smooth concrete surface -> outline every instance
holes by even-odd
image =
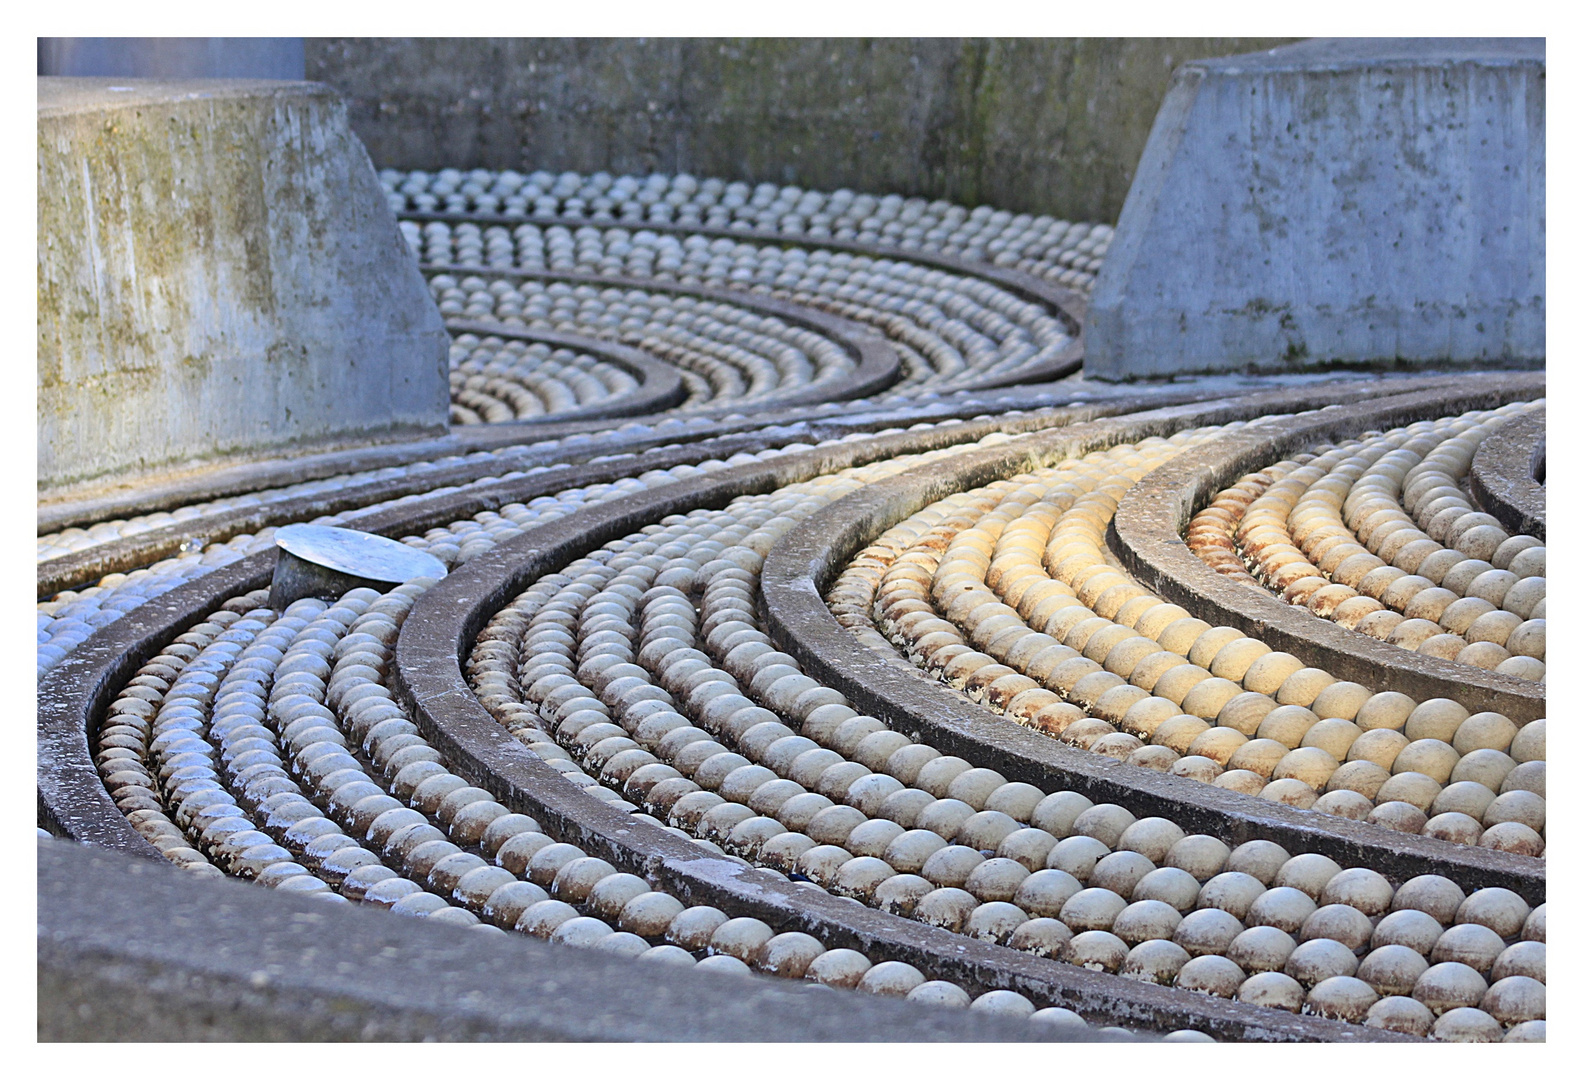
[[[441,317],[396,226],[367,154],[347,125],[345,107],[330,88],[305,82],[40,78],[38,85],[38,479],[41,495],[66,487],[191,466],[230,455],[444,431],[448,413],[447,337]]]
[[[1174,67],[1187,60],[1269,48],[1290,38],[784,39],[309,38],[306,43],[307,76],[335,86],[348,100],[353,126],[380,167],[691,173],[745,181],[914,195],[1087,221],[1115,221]]]
[[[303,80],[306,74],[303,38],[244,37],[240,38],[142,38],[136,37],[86,38],[44,37],[38,39],[38,76],[177,78],[234,78]]]
[[[1545,356],[1545,53],[1542,39],[1351,39],[1310,41],[1257,54],[1194,62],[1179,69],[1153,128],[1091,303],[1085,373],[1115,379],[1233,370],[1285,371],[1327,366],[1537,366]]]

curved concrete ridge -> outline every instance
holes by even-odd
[[[483,937],[466,929],[318,901],[231,881],[199,881],[168,867],[55,841],[38,846],[38,1037],[40,1041],[262,1040],[283,1041],[911,1041],[1122,1041],[1115,1035],[1030,1024],[1018,1018],[939,1008],[769,978],[732,979],[641,963],[519,935]]]
[[[1345,680],[1380,689],[1397,689],[1419,700],[1449,697],[1472,711],[1502,712],[1520,725],[1545,715],[1545,685],[1406,650],[1366,636],[1225,577],[1192,554],[1180,537],[1192,515],[1220,491],[1245,475],[1315,444],[1479,408],[1493,408],[1543,392],[1543,373],[1528,375],[1469,377],[1451,391],[1427,391],[1324,410],[1312,416],[1283,418],[1246,429],[1185,452],[1141,479],[1122,499],[1107,534],[1119,559],[1143,584],[1214,624],[1231,626]]]
[[[169,640],[201,620],[229,598],[267,584],[274,568],[275,552],[267,550],[218,569],[151,600],[90,635],[38,684],[38,793],[40,822],[61,835],[153,857],[156,853],[129,825],[100,782],[88,741],[118,689]],[[1057,415],[1028,416],[1016,422],[974,421],[805,451],[766,463],[730,468],[580,511],[562,521],[587,522],[590,510],[614,514],[624,523],[627,508],[672,504],[672,492],[690,509],[712,498],[717,477],[726,485],[718,505],[744,492],[733,478],[748,469],[761,485],[777,486],[790,469],[802,480],[824,471],[816,462],[836,469],[881,459],[889,454],[928,450],[978,438],[993,432],[1081,422],[1103,412],[1102,406],[1068,408]],[[574,479],[559,469],[475,490],[454,492],[419,506],[397,505],[358,521],[359,529],[384,535],[396,535],[442,525],[480,511],[562,490]],[[577,470],[576,482],[606,482],[649,469],[694,461],[712,454],[689,444],[667,454],[612,461]],[[763,437],[743,435],[710,450],[726,453],[763,446]],[[531,547],[552,521],[515,538]],[[620,536],[650,521],[640,508],[638,524],[622,528]],[[511,598],[507,597],[487,611],[486,619]]]
[[[1165,409],[1043,433],[1011,444],[967,452],[945,463],[920,467],[870,485],[831,504],[788,533],[765,559],[760,581],[767,631],[778,647],[797,658],[808,674],[846,695],[855,707],[939,748],[999,772],[1008,779],[1046,787],[1052,778],[1098,802],[1114,802],[1141,816],[1166,815],[1188,830],[1210,833],[1234,844],[1254,839],[1273,839],[1294,853],[1319,852],[1347,865],[1366,865],[1398,881],[1426,873],[1446,874],[1466,887],[1503,886],[1538,904],[1545,896],[1545,864],[1539,860],[1449,842],[1295,808],[1077,750],[1020,725],[922,675],[897,653],[882,654],[858,645],[826,607],[822,594],[853,555],[892,524],[947,496],[1071,456],[1177,430],[1316,404],[1314,394],[1256,394],[1225,403]],[[1415,380],[1391,380],[1390,389],[1416,389]],[[1319,400],[1348,399],[1333,392]]]
[[[554,477],[544,491],[538,487],[540,475],[490,488],[488,502],[477,503],[479,509],[498,509],[504,502],[494,497],[502,493],[549,494],[569,486],[613,481],[631,474],[634,463],[643,471],[700,461],[797,441],[813,441],[920,421],[920,417],[881,410],[863,417],[797,420],[768,436],[765,425],[773,426],[775,415],[718,424],[697,432],[645,432],[623,441],[578,454],[561,445],[535,451],[530,448],[513,457],[433,469],[408,477],[370,480],[333,491],[237,509],[162,527],[37,563],[36,594],[40,599],[113,572],[124,572],[177,553],[184,541],[200,533],[212,542],[223,541],[246,531],[355,509],[376,502],[424,492],[440,486],[464,484],[506,472],[538,466],[573,465],[592,457],[618,459],[584,465],[575,478],[559,470],[541,476]],[[956,419],[950,430],[971,422],[979,437],[994,431],[1030,430],[1050,423],[1050,409],[995,423],[961,420],[961,414],[982,414],[982,407],[974,403],[933,419]],[[1062,417],[1095,417],[1135,407],[1137,398],[1120,398],[1086,405],[1049,407],[1066,410]],[[1162,396],[1167,400],[1198,400],[1202,391],[1185,390]],[[621,455],[637,455],[637,460],[621,460]],[[290,460],[279,463],[282,470],[290,469]],[[448,498],[444,506],[464,505]],[[509,425],[478,425],[496,429]]]
[[[418,222],[471,223],[483,226],[513,226],[529,224],[543,228],[557,226],[573,230],[588,227],[604,230],[620,227],[634,233],[644,230],[671,235],[697,235],[788,247],[821,248],[900,262],[909,262],[992,282],[1022,299],[1048,307],[1063,319],[1081,343],[1089,302],[1085,294],[1016,269],[944,254],[884,245],[759,230],[738,230],[664,223],[645,223],[634,225],[618,222],[573,221],[555,216],[515,216],[457,213],[404,211],[397,213],[397,219]]]
[[[83,843],[163,862],[163,856],[136,831],[109,795],[95,765],[88,737],[97,731],[107,708],[138,669],[175,637],[200,622],[230,598],[267,585],[274,566],[274,553],[266,553],[223,567],[150,600],[128,615],[94,632],[38,682],[36,774],[39,824],[52,832]]]
[[[439,438],[400,441],[293,456],[276,455],[169,476],[157,477],[141,483],[128,483],[76,497],[39,502],[35,527],[40,535],[72,527],[84,527],[107,520],[174,508],[190,503],[237,495],[285,484],[321,479],[342,473],[378,469],[469,452],[467,447],[454,431]]]
[[[1546,409],[1542,406],[1503,425],[1483,441],[1470,466],[1468,482],[1476,503],[1510,530],[1545,540],[1546,508],[1545,486],[1538,478],[1544,469]]]
[[[592,404],[541,417],[509,421],[529,431],[546,422],[574,422],[646,415],[674,407],[686,399],[686,390],[676,368],[631,347],[587,337],[531,328],[516,327],[486,321],[447,319],[446,328],[454,333],[469,333],[542,344],[589,354],[605,361],[636,377],[642,385],[637,391],[619,396],[611,401]]]
[[[1117,1023],[1155,1028],[1194,1027],[1220,1038],[1262,1041],[1399,1041],[1407,1038],[1375,1029],[1266,1009],[1094,972],[959,935],[799,887],[782,878],[720,858],[650,823],[637,820],[584,792],[535,756],[492,717],[469,688],[461,669],[462,659],[481,628],[527,584],[598,547],[667,515],[723,506],[730,500],[910,449],[899,435],[852,448],[834,447],[797,453],[772,463],[744,465],[575,513],[515,538],[466,564],[423,594],[404,623],[396,644],[391,687],[430,742],[444,754],[454,772],[621,869],[644,877],[682,899],[761,919],[779,931],[807,932],[829,947],[854,947],[871,956],[908,962],[932,977],[950,979],[971,990],[1010,989]],[[891,444],[875,455],[873,443]]]
[[[458,274],[556,282],[688,296],[752,310],[821,334],[835,341],[857,361],[857,369],[848,375],[814,383],[794,392],[775,396],[760,404],[773,408],[862,398],[886,389],[901,376],[901,358],[886,338],[861,324],[814,309],[741,290],[721,289],[662,280],[575,272],[507,270],[478,266],[420,263],[423,273]],[[722,408],[742,409],[743,403],[722,403]]]

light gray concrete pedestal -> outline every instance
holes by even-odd
[[[276,81],[39,78],[38,127],[38,479],[41,492],[191,466],[228,456],[444,431],[448,408],[446,331],[337,94],[320,84]]]
[[[1545,355],[1545,53],[1542,39],[1352,39],[1311,41],[1253,54],[1192,62],[1178,69],[1135,176],[1090,307],[1085,373],[1115,380],[1202,372],[1285,371],[1348,365],[1383,367],[1541,366]]]

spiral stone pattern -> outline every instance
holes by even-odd
[[[1543,540],[1509,530],[1483,509],[1469,472],[1483,442],[1544,407],[1542,381],[1528,376],[1314,377],[1108,388],[1049,378],[1081,345],[1081,320],[1014,276],[1085,289],[1103,256],[1108,230],[920,201],[659,176],[439,172],[381,174],[453,335],[450,437],[324,459],[311,473],[287,458],[136,506],[55,511],[39,542],[40,826],[209,878],[234,877],[333,907],[362,905],[504,941],[511,934],[677,969],[677,978],[781,979],[1017,1018],[1062,1032],[1171,1040],[1543,1041],[1545,1030],[1545,718],[1420,676],[1447,663],[1530,706],[1545,677]],[[297,521],[367,530],[433,554],[449,576],[269,607],[275,530]],[[1184,503],[1170,540],[1216,584],[1281,609],[1282,649],[1144,566],[1126,522],[1163,484]],[[1399,657],[1366,678],[1309,642],[1314,626]],[[1226,446],[1258,447],[1192,483],[1171,480]],[[654,366],[675,372],[666,404],[623,415],[653,389]]]

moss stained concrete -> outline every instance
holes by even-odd
[[[397,229],[366,153],[347,126],[344,105],[327,87],[298,82],[41,78],[39,82],[38,161],[38,479],[41,492],[192,465],[231,454],[442,429],[447,415],[447,338],[439,315]]]

